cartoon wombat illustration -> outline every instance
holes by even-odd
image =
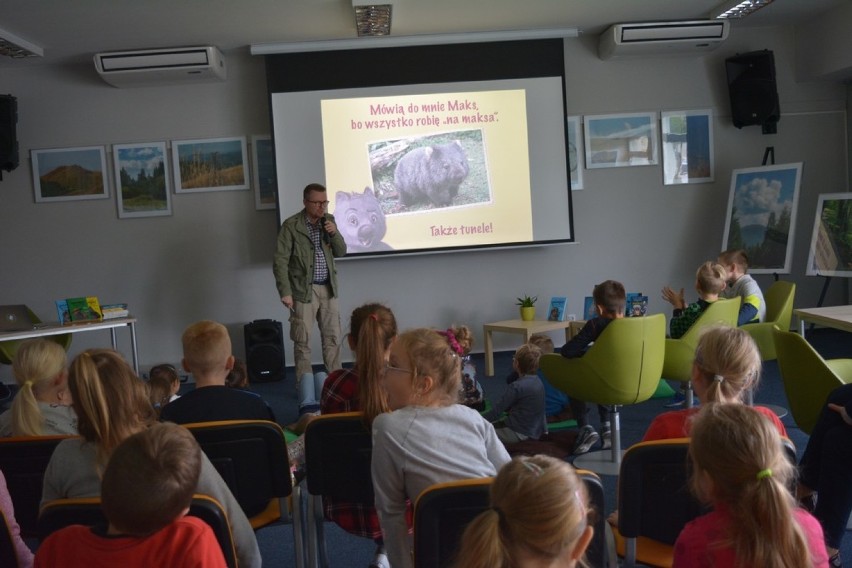
[[[337,226],[347,245],[347,252],[387,251],[393,249],[388,244],[381,242],[386,232],[386,223],[383,211],[371,188],[367,187],[363,193],[338,191],[335,195],[335,215]]]
[[[398,161],[394,175],[394,181],[401,203],[406,206],[419,202],[431,201],[435,206],[442,207],[450,205],[453,199],[458,193],[459,186],[470,172],[466,152],[458,140],[446,144],[420,147],[410,151]]]

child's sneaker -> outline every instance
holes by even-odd
[[[574,455],[579,455],[587,452],[599,441],[600,437],[591,425],[585,425],[580,431],[576,440],[573,452]]]
[[[670,401],[663,406],[666,408],[678,408],[684,406],[686,401],[684,394],[680,392],[676,392]]]
[[[611,429],[608,427],[606,427],[602,430],[601,435],[602,449],[604,450],[611,449],[612,445],[611,438]]]

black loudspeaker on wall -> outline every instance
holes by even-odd
[[[751,125],[761,125],[764,134],[774,134],[777,130],[777,123],[780,118],[780,107],[776,84],[774,55],[772,51],[765,50],[741,54],[726,59],[726,69],[733,123],[736,128]]]
[[[0,95],[0,170],[10,171],[16,168],[19,164],[18,142],[16,136],[17,112],[17,99],[10,95]]]
[[[263,382],[283,380],[285,374],[285,358],[282,326],[281,322],[269,319],[260,319],[244,325],[246,364],[250,381]]]

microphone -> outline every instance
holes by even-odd
[[[331,236],[328,232],[325,225],[328,220],[326,213],[321,218],[320,226],[322,233],[322,238],[325,243],[328,244],[330,243]]]

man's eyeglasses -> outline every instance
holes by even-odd
[[[319,205],[325,207],[331,202],[327,201],[318,201],[306,200],[306,202],[315,205]]]

